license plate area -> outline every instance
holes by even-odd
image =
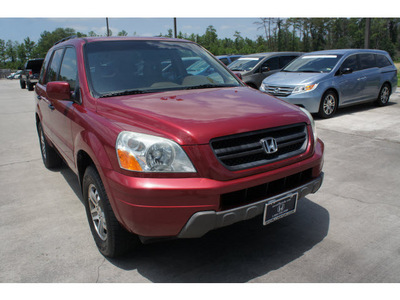
[[[287,216],[296,212],[298,196],[298,193],[291,193],[293,194],[286,195],[277,199],[274,199],[266,203],[264,210],[263,225],[267,225],[277,220]]]

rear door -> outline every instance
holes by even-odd
[[[363,92],[363,99],[368,100],[376,99],[378,95],[380,88],[380,71],[377,65],[376,58],[373,53],[363,53],[359,55],[361,69],[363,70],[363,77],[365,81],[365,88]]]
[[[362,100],[364,91],[366,84],[366,78],[364,78],[363,71],[360,70],[357,54],[353,54],[346,58],[340,68],[340,72],[347,68],[351,69],[353,73],[347,74],[338,74],[336,77],[338,88],[340,92],[340,104],[347,104],[353,102]]]

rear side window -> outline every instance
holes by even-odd
[[[280,68],[282,68],[286,66],[288,64],[294,59],[298,56],[283,56],[281,57],[280,58]]]
[[[373,54],[359,54],[360,61],[360,65],[361,69],[364,69],[373,68],[377,66],[375,60],[375,55]]]
[[[70,85],[71,90],[74,91],[76,86],[77,70],[77,64],[76,53],[74,48],[67,48],[64,55],[61,66],[59,80],[68,82]]]
[[[54,52],[46,77],[46,83],[48,82],[55,81],[57,80],[57,76],[61,61],[64,49],[59,49]]]
[[[226,58],[221,58],[220,61],[224,63],[226,65],[230,64],[229,63],[228,59]]]
[[[384,67],[392,65],[391,64],[391,63],[386,56],[378,54],[379,55],[376,55],[377,66],[380,68]]]
[[[357,55],[352,55],[347,58],[346,59],[343,63],[341,67],[341,70],[348,68],[352,69],[353,72],[359,70],[357,58]]]

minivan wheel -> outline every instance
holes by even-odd
[[[332,117],[335,113],[336,112],[338,103],[337,102],[337,94],[332,91],[327,91],[323,96],[320,103],[319,113],[319,116],[326,119]]]
[[[44,164],[46,168],[51,169],[55,168],[60,166],[62,161],[58,154],[53,147],[50,146],[44,133],[41,123],[37,123],[37,130],[38,134],[41,153],[42,159]]]
[[[387,104],[389,102],[390,94],[390,87],[386,82],[382,87],[379,93],[379,95],[375,103],[379,106],[383,106]]]
[[[132,249],[139,241],[137,236],[129,233],[121,226],[116,218],[108,199],[104,186],[98,173],[94,166],[89,166],[86,170],[83,179],[82,186],[83,196],[87,217],[92,234],[92,235],[99,250],[105,257],[117,257]]]

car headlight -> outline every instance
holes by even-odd
[[[318,83],[310,85],[296,86],[292,92],[294,94],[302,93],[307,92],[308,92],[312,91],[316,89],[318,85]]]
[[[263,92],[266,92],[265,86],[266,86],[263,82],[260,86],[259,90]]]
[[[181,147],[174,141],[164,138],[145,134],[123,131],[118,136],[116,143],[116,151],[120,167],[125,170],[143,172],[196,172],[196,170],[188,157]]]
[[[305,109],[301,107],[299,107],[308,117],[310,121],[312,129],[313,136],[314,140],[314,144],[316,144],[317,140],[317,132],[315,122],[311,114]]]

